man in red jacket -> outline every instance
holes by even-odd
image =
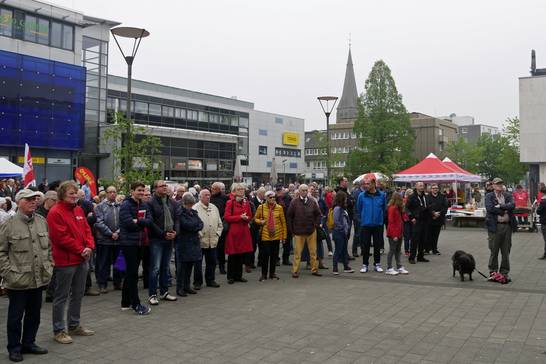
[[[77,206],[78,196],[78,187],[74,181],[65,181],[58,188],[58,203],[50,209],[47,219],[53,259],[55,266],[56,287],[54,292],[52,322],[53,322],[54,340],[59,343],[66,344],[72,343],[72,336],[87,336],[94,335],[93,331],[83,328],[80,324],[81,303],[85,290],[87,274],[89,267],[89,260],[95,247],[93,237],[85,215],[81,207]],[[69,296],[68,315],[66,311],[66,302]],[[66,314],[68,318],[68,331],[66,331]]]

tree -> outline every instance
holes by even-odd
[[[518,117],[514,117],[512,118],[507,118],[503,125],[503,134],[507,137],[510,144],[516,147],[519,152],[520,140],[520,121]]]
[[[519,161],[519,150],[512,144],[509,136],[503,135],[492,136],[490,135],[483,135],[478,141],[477,146],[480,157],[478,164],[478,172],[482,175],[489,178],[500,177],[508,184],[516,184],[524,177],[527,170],[526,166]]]
[[[151,184],[156,180],[160,179],[162,174],[161,147],[161,142],[160,138],[152,135],[144,128],[139,126],[135,126],[133,121],[124,117],[122,113],[117,113],[114,118],[115,123],[104,132],[104,143],[112,149],[111,153],[113,157],[113,175],[117,177],[112,181],[102,181],[114,185],[121,191],[128,193],[130,184],[137,181],[147,184]]]
[[[355,176],[367,171],[378,171],[388,174],[395,173],[409,166],[415,162],[413,154],[414,133],[410,125],[410,118],[402,101],[402,97],[398,92],[389,67],[380,59],[374,65],[365,84],[365,92],[359,97],[358,108],[358,116],[354,126],[354,130],[358,139],[358,147],[349,154],[347,162],[347,170],[351,176]]]
[[[445,156],[449,157],[453,161],[463,168],[473,173],[479,173],[478,163],[481,161],[480,152],[476,145],[470,143],[463,138],[459,138],[455,143],[449,143],[446,148],[445,152]]]

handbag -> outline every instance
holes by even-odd
[[[123,251],[120,251],[114,263],[113,268],[118,271],[121,272],[126,272],[127,264],[126,266],[126,261],[122,252]]]

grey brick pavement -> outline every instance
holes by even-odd
[[[305,270],[298,281],[289,277],[289,271],[285,266],[280,269],[281,281],[256,282],[260,273],[247,274],[250,283],[228,286],[221,275],[218,280],[222,287],[218,289],[205,288],[196,295],[154,307],[151,316],[141,317],[119,310],[120,292],[84,298],[83,323],[97,332],[93,337],[75,339],[72,345],[55,344],[51,338],[51,304],[44,304],[38,342],[51,351],[46,357],[25,356],[25,362],[66,363],[342,363],[546,363],[546,305],[544,301],[546,290],[546,262],[537,260],[542,251],[542,240],[539,234],[519,233],[514,236],[512,259],[512,275],[514,282],[505,286],[487,282],[477,274],[473,282],[461,282],[451,277],[450,255],[458,248],[473,253],[480,269],[486,274],[488,253],[485,232],[480,229],[449,228],[442,232],[440,246],[443,256],[431,257],[432,262],[407,266],[411,275],[392,277],[374,273],[331,276],[327,270],[323,278],[313,277]],[[8,300],[0,297],[0,314],[4,318],[0,342],[5,348],[5,320]],[[8,357],[0,354],[0,363]]]

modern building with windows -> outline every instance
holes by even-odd
[[[142,126],[152,135],[158,136],[161,140],[162,165],[164,178],[169,180],[195,182],[207,185],[218,180],[226,182],[232,181],[236,162],[248,160],[249,114],[254,107],[253,103],[224,97],[201,93],[139,80],[132,80],[132,115],[137,125]],[[109,75],[108,80],[108,97],[107,102],[108,122],[113,123],[114,112],[126,112],[127,78]],[[99,174],[106,178],[111,178],[115,175],[114,164],[107,145],[101,144],[101,154],[109,157],[101,159]]]
[[[99,121],[101,108],[106,102],[107,53],[109,37],[109,28],[119,23],[86,16],[78,12],[38,1],[29,0],[25,1],[5,0],[0,3],[0,112],[0,155],[18,164],[23,164],[24,144],[28,143],[31,149],[36,176],[40,179],[46,177],[50,180],[71,178],[74,167],[81,163],[87,143],[86,138],[93,137],[87,127]]]
[[[463,138],[466,141],[473,144],[477,143],[480,138],[485,135],[495,136],[500,134],[500,131],[498,127],[482,124],[470,124],[468,125],[458,126],[458,131],[459,137]]]
[[[298,176],[304,172],[304,119],[255,110],[250,110],[249,153],[248,165],[240,167],[242,174],[246,181],[258,184],[270,182],[272,169],[276,170],[279,183],[288,183],[295,180]]]

